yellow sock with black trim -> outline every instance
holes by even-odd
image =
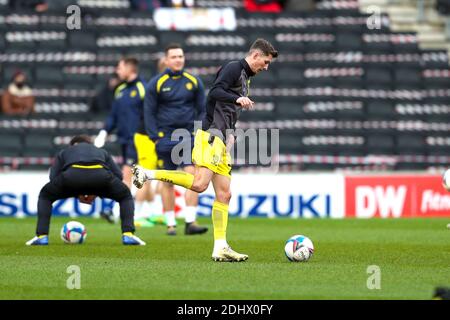
[[[226,233],[228,218],[228,205],[217,201],[214,201],[212,209],[212,216],[214,231],[214,239],[215,241],[220,240],[225,240],[226,242]]]
[[[155,170],[154,173],[154,178],[160,181],[168,182],[189,189],[192,187],[194,179],[194,175],[191,174],[186,172],[173,170]]]

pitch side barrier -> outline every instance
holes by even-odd
[[[230,217],[249,218],[398,218],[411,217],[450,217],[450,193],[442,187],[442,175],[436,174],[412,172],[403,174],[395,173],[350,174],[346,173],[233,173],[232,186],[233,195],[230,204]],[[24,217],[36,215],[38,195],[41,188],[48,180],[48,172],[0,172],[0,217]],[[53,209],[54,216],[68,216],[72,217],[85,216],[98,217],[101,211],[118,210],[118,206],[113,200],[96,198],[92,206],[80,203],[77,199],[72,198],[55,202]],[[212,185],[199,197],[198,216],[210,216],[214,195]],[[177,187],[177,210],[180,217],[184,206],[184,189]],[[18,185],[17,181],[27,181]]]

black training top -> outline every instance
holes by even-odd
[[[249,95],[249,89],[250,77],[255,75],[244,58],[238,61],[233,61],[220,68],[216,75],[213,85],[208,95],[207,102],[207,113],[203,125],[203,130],[214,129],[219,129],[222,133],[222,139],[226,142],[226,130],[230,129],[234,130],[242,108],[240,105],[236,104],[236,100],[240,97]]]
[[[103,166],[106,169],[110,171],[121,180],[123,178],[121,170],[113,160],[110,154],[106,150],[98,148],[91,144],[87,143],[78,143],[60,151],[56,157],[50,171],[50,180],[52,180],[59,174],[74,164],[85,165],[94,165],[98,164]]]

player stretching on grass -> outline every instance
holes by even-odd
[[[27,242],[26,245],[48,245],[48,238],[52,209],[52,205],[56,200],[74,197],[78,197],[81,202],[92,204],[96,196],[112,199],[119,202],[122,233],[122,241],[124,245],[144,245],[146,243],[133,234],[135,230],[133,221],[134,213],[134,204],[130,190],[122,181],[123,175],[109,153],[92,145],[89,137],[84,135],[74,136],[70,142],[70,146],[58,153],[50,171],[50,181],[41,190],[39,194],[38,205],[36,236]]]
[[[212,88],[209,93],[207,101],[207,113],[203,123],[203,130],[197,130],[192,153],[192,160],[195,165],[195,170],[194,174],[179,171],[163,170],[146,170],[139,166],[133,167],[133,183],[140,189],[146,180],[158,180],[172,183],[200,193],[206,190],[211,180],[215,191],[215,199],[212,209],[212,215],[214,230],[214,246],[212,256],[213,261],[244,261],[248,259],[248,255],[235,252],[228,244],[226,238],[226,233],[228,218],[228,207],[231,196],[230,186],[231,180],[231,159],[229,151],[234,142],[234,135],[227,136],[227,131],[235,129],[235,125],[242,109],[252,109],[254,102],[248,98],[249,88],[249,79],[261,71],[267,70],[273,59],[277,57],[278,53],[269,42],[263,39],[257,39],[252,45],[245,59],[231,62],[219,69]]]

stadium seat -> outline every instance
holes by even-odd
[[[22,148],[22,136],[21,134],[11,133],[2,133],[0,141],[0,155],[2,155],[6,156],[6,153],[15,154],[20,152]]]
[[[332,41],[310,41],[305,43],[302,51],[306,53],[317,53],[332,52],[336,50],[336,46],[334,42]]]
[[[369,135],[366,140],[366,150],[367,154],[393,154],[395,150],[395,144],[394,137],[390,135],[385,135],[377,134],[375,135]]]
[[[367,54],[369,53],[372,54],[388,54],[392,53],[393,49],[391,42],[387,41],[379,42],[373,41],[365,41],[364,43],[363,41],[362,51]]]
[[[396,112],[394,107],[392,103],[388,101],[385,101],[373,100],[366,103],[366,113],[368,118],[371,119],[381,119],[381,120],[397,118]]]
[[[278,118],[281,119],[302,119],[304,115],[302,103],[298,102],[281,101],[277,103],[276,108],[276,113]]]
[[[33,132],[31,135],[31,133],[27,133],[25,137],[24,147],[27,152],[32,152],[29,150],[35,150],[33,151],[39,152],[44,151],[48,153],[53,149],[53,136],[49,134],[41,133],[37,133]]]
[[[22,152],[22,150],[20,149],[3,149],[0,145],[0,157],[6,157],[17,158],[21,156]]]
[[[68,32],[69,45],[70,47],[74,47],[83,50],[95,50],[97,47],[96,38],[95,34],[87,32],[81,31],[73,31],[69,33]]]
[[[415,54],[420,52],[420,50],[417,43],[415,42],[413,42],[409,43],[408,42],[404,43],[394,44],[392,48],[394,53],[406,53]]]
[[[419,69],[415,69],[410,67],[408,68],[395,68],[394,71],[394,80],[398,86],[398,84],[410,84],[418,86],[420,85],[422,79],[421,70]]]
[[[3,51],[6,47],[6,42],[5,38],[3,34],[0,34],[0,50],[2,50]]]
[[[396,149],[399,154],[426,154],[426,148],[425,137],[415,134],[399,134],[396,138]]]
[[[340,120],[361,120],[365,119],[366,115],[363,108],[344,108],[344,109],[336,111],[336,118]]]
[[[434,156],[448,156],[450,153],[450,146],[428,146],[427,151],[427,155]]]
[[[275,72],[270,71],[268,72],[263,72],[259,73],[257,77],[252,78],[250,84],[250,90],[253,88],[268,88],[272,87],[277,83],[276,74],[273,73]],[[214,76],[212,76],[212,81],[214,78]]]
[[[161,47],[160,50],[163,51],[166,46],[171,43],[178,43],[184,45],[185,45],[186,40],[187,38],[185,33],[181,32],[166,31],[162,31],[161,33],[160,31],[158,35],[159,39],[159,43]]]
[[[32,147],[34,148],[26,149],[22,150],[21,155],[23,157],[36,157],[38,158],[43,157],[52,157],[56,155],[53,148],[46,148]]]
[[[428,166],[427,164],[423,163],[397,163],[394,169],[397,171],[409,171],[426,170]]]
[[[360,51],[362,47],[362,40],[360,35],[356,33],[337,33],[336,35],[335,46],[336,44],[336,49],[340,51]]]
[[[21,41],[19,42],[8,42],[7,45],[8,50],[11,50],[19,52],[32,52],[36,51],[37,45],[38,44],[34,41]]]
[[[286,85],[289,86],[301,86],[305,81],[303,73],[303,70],[296,68],[292,68],[278,67],[275,72],[277,72],[277,82],[282,86]]]
[[[84,73],[84,74],[79,73],[64,73],[63,75],[65,84],[71,83],[72,84],[80,84],[84,85],[81,87],[85,88],[87,87],[89,88],[93,87],[96,83],[95,75],[91,74],[88,74]]]
[[[335,167],[333,164],[323,163],[306,163],[301,165],[304,171],[331,171],[335,169]]]
[[[383,85],[390,84],[392,81],[392,77],[391,72],[389,69],[381,68],[369,68],[365,69],[365,78],[366,82],[370,85],[375,84],[385,84]]]
[[[63,84],[64,80],[62,72],[60,68],[52,67],[39,67],[39,65],[36,69],[35,74],[36,79],[35,80],[36,82],[41,84],[45,83],[50,85],[55,84],[59,85]]]
[[[67,48],[67,43],[66,39],[58,39],[54,40],[44,41],[37,42],[39,52],[40,51],[46,51],[50,50],[57,51],[65,51]]]

